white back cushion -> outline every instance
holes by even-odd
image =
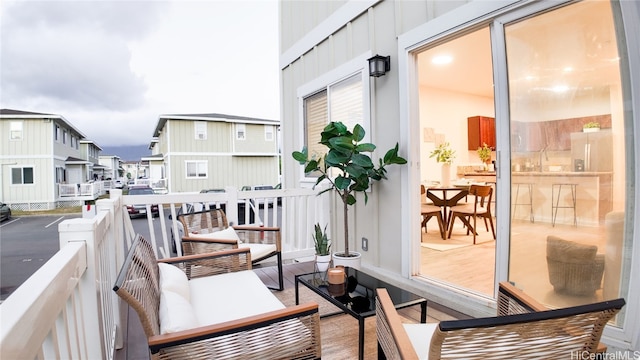
[[[241,244],[241,241],[235,230],[231,227],[226,228],[226,229],[210,233],[202,234],[190,233],[188,237],[196,238],[211,239],[230,240],[234,240]]]
[[[160,291],[172,291],[182,296],[188,301],[190,301],[190,290],[187,275],[180,269],[173,265],[165,263],[158,263],[160,278]]]

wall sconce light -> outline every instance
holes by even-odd
[[[376,55],[369,59],[368,58],[369,66],[369,72],[370,76],[374,77],[378,77],[383,76],[390,70],[390,56],[384,56]]]

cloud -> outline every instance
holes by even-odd
[[[0,44],[0,108],[58,114],[63,116],[92,140],[103,146],[146,144],[150,142],[159,115],[170,113],[194,113],[213,112],[275,119],[279,118],[279,86],[277,16],[277,3],[273,1],[112,1],[3,1],[0,5],[0,30],[2,37]]]
[[[141,38],[148,30],[149,19],[154,12],[142,12],[139,3],[102,3],[72,2],[68,3],[48,2],[22,2],[9,4],[2,12],[2,33],[7,34],[2,41],[2,71],[0,78],[3,90],[3,102],[27,98],[58,101],[73,107],[96,110],[107,109],[132,109],[142,105],[145,83],[129,69],[130,53],[128,42],[133,38]],[[156,5],[149,4],[148,9],[152,10]]]

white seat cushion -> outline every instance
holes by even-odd
[[[191,302],[198,320],[202,326],[221,323],[284,308],[283,304],[277,299],[254,272],[250,270],[217,275],[189,280],[191,295]]]
[[[247,243],[243,243],[238,246],[240,248],[249,248],[251,255],[252,261],[263,257],[277,250],[276,244],[261,244]]]
[[[438,326],[438,323],[425,323],[415,324],[403,323],[406,332],[417,354],[419,359],[428,359],[429,351],[432,337],[435,331]]]

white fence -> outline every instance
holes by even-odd
[[[177,210],[189,204],[200,204],[204,206],[219,206],[225,204],[229,221],[237,224],[239,203],[247,209],[256,204],[257,219],[266,226],[282,225],[283,258],[288,259],[313,254],[312,228],[315,223],[328,223],[329,196],[318,197],[315,190],[275,190],[238,192],[230,188],[224,193],[151,195],[123,196],[121,190],[112,190],[110,199],[97,200],[97,214],[91,218],[65,220],[59,226],[60,250],[0,305],[0,356],[4,359],[113,359],[117,348],[122,346],[120,318],[120,307],[124,306],[112,289],[124,258],[125,245],[129,246],[135,234],[132,223],[127,213],[127,205],[145,204],[150,211],[151,204],[159,204],[160,215],[155,219],[148,210],[146,218],[152,242],[160,244],[156,253],[160,257],[169,256],[170,229],[177,233],[177,223],[167,218],[176,219]],[[245,210],[245,219],[250,221],[249,212]],[[258,206],[266,203],[274,206]]]
[[[116,349],[122,342],[117,333],[119,315],[118,302],[111,288],[115,282],[117,271],[122,261],[122,235],[117,236],[115,221],[123,222],[114,200],[104,200],[100,211],[91,219],[78,219],[66,220],[59,225],[60,250],[0,305],[2,324],[0,331],[0,353],[3,359],[112,359]]]

